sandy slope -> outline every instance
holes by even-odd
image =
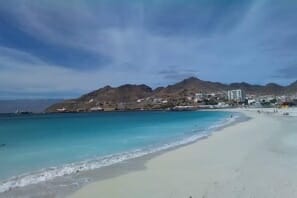
[[[216,133],[209,138],[198,142],[160,155],[150,160],[145,164],[146,168],[145,170],[130,172],[124,175],[104,180],[90,184],[73,194],[70,198],[81,198],[94,197],[111,198],[115,197],[122,198],[190,198],[207,198],[211,197],[224,198],[250,198],[297,197],[297,126],[296,122],[297,118],[287,118],[258,114],[255,112],[244,112],[253,119],[228,127]]]

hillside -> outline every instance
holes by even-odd
[[[266,85],[254,85],[243,82],[239,83],[225,84],[216,82],[204,81],[194,77],[191,77],[175,84],[164,87],[159,87],[154,90],[146,85],[129,85],[129,84],[116,87],[107,86],[84,95],[76,99],[64,101],[53,105],[46,110],[46,112],[72,112],[83,111],[110,110],[125,110],[148,109],[156,109],[170,107],[177,105],[189,105],[191,104],[184,99],[197,93],[202,93],[206,94],[213,93],[226,94],[227,90],[240,89],[244,90],[247,94],[251,94],[259,96],[262,95],[273,95],[277,96],[287,94],[285,95],[296,94],[297,92],[297,81],[287,86],[282,86],[274,83],[270,83]],[[163,102],[160,102],[162,98]]]

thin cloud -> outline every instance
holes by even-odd
[[[222,1],[218,0],[181,2],[177,0],[169,1],[146,1],[115,3],[108,1],[88,1],[80,0],[70,4],[63,1],[31,1],[14,0],[7,2],[0,2],[0,24],[3,30],[0,31],[0,46],[7,51],[0,54],[0,81],[3,89],[23,89],[32,92],[40,92],[46,90],[49,94],[53,91],[72,92],[75,88],[81,93],[109,84],[116,85],[127,83],[145,83],[151,86],[167,84],[185,77],[194,75],[202,79],[225,82],[246,81],[253,83],[265,83],[271,80],[271,76],[281,73],[277,79],[278,83],[282,83],[289,76],[293,78],[294,68],[283,69],[280,65],[287,65],[297,60],[296,34],[297,2],[279,2],[275,4],[275,0],[251,1]],[[20,77],[12,80],[13,75]],[[175,65],[171,69],[168,65]]]

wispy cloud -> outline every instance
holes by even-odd
[[[177,0],[169,1],[93,1],[77,0],[72,2],[52,0],[38,1],[13,0],[8,2],[0,2],[0,24],[3,28],[0,32],[0,91],[25,91],[32,93],[44,93],[49,95],[54,92],[82,93],[107,84],[117,85],[123,83],[146,83],[152,86],[163,85],[191,75],[195,75],[203,79],[226,82],[241,81],[248,81],[252,83],[265,83],[271,80],[286,82],[286,77],[294,78],[294,68],[284,68],[297,60],[297,28],[295,24],[297,19],[297,3],[292,1],[277,2],[273,0],[266,0],[222,1],[218,0],[204,1],[181,1]]]
[[[141,73],[133,79],[128,80],[131,74],[129,71],[121,70],[114,72],[115,71],[112,67],[108,67],[108,69],[100,70],[102,69],[93,70],[92,72],[75,70],[76,69],[67,68],[56,65],[49,64],[29,54],[19,51],[6,48],[0,48],[1,57],[0,58],[0,89],[1,91],[0,98],[8,98],[10,93],[12,97],[22,94],[26,97],[34,97],[36,96],[44,98],[51,96],[53,93],[55,98],[59,95],[62,97],[73,97],[98,88],[99,87],[108,84],[116,86],[125,83],[130,83],[134,84],[141,81],[148,83],[154,78]]]

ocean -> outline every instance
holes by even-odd
[[[17,187],[23,187],[31,184],[35,184],[51,180],[55,178],[104,167],[130,159],[171,148],[190,143],[207,136],[216,128],[230,122],[231,113],[227,112],[201,111],[169,112],[155,111],[157,112],[109,112],[87,113],[65,114],[44,114],[22,115],[0,115],[0,193],[11,190]]]

